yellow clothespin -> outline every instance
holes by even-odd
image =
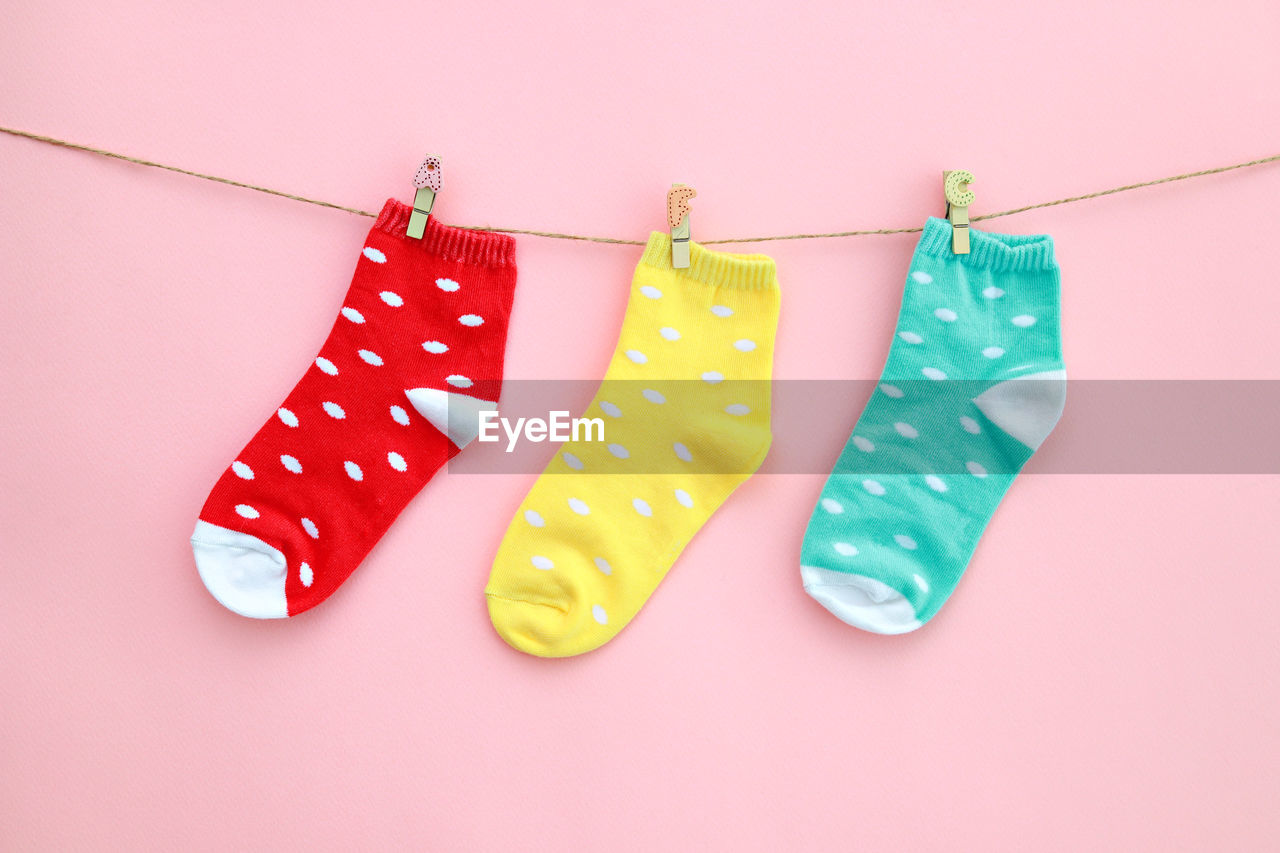
[[[428,155],[415,174],[413,181],[416,190],[413,208],[407,227],[407,236],[420,240],[423,236],[427,222],[435,201],[436,194],[441,188],[441,163],[438,157]]]
[[[690,217],[691,209],[688,201],[696,196],[696,191],[691,187],[681,184],[673,184],[667,195],[667,218],[671,231],[672,255],[672,268],[683,269],[690,267]]]
[[[972,190],[967,187],[974,179],[973,173],[963,170],[944,171],[944,194],[946,202],[946,217],[952,225],[952,248],[954,254],[966,254],[970,252],[968,207],[972,204],[976,197]]]

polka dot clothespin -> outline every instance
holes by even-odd
[[[408,237],[421,239],[434,204],[436,194],[442,187],[442,171],[440,158],[428,154],[414,175],[413,183],[416,189],[412,212],[407,227]]]
[[[667,220],[671,231],[672,253],[672,266],[678,270],[690,267],[690,218],[691,208],[688,201],[696,196],[696,191],[691,187],[681,184],[673,184],[667,195]]]
[[[971,172],[963,170],[944,171],[944,193],[946,204],[946,217],[952,225],[952,248],[954,254],[968,254],[970,250],[968,208],[975,199],[975,195],[968,185],[975,179]]]

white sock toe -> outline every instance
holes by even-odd
[[[918,620],[913,606],[900,592],[873,578],[811,566],[801,566],[803,586],[810,595],[843,622],[870,632],[882,634],[902,634],[917,629],[923,624]]]
[[[288,617],[285,590],[287,561],[281,552],[254,536],[198,520],[191,541],[196,564],[203,583],[216,600],[227,608],[243,616],[262,619]]]

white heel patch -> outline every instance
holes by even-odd
[[[996,384],[972,400],[986,417],[1011,436],[1032,449],[1037,449],[1056,425],[1064,409],[1066,394],[1066,370],[1054,370],[1022,376]]]
[[[406,389],[406,395],[416,411],[443,433],[459,448],[464,447],[477,437],[480,427],[480,411],[497,411],[497,403],[476,398],[467,395],[428,388]]]

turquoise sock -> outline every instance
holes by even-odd
[[[951,251],[950,224],[932,217],[927,223],[913,257],[893,342],[881,379],[825,485],[806,532],[802,550],[802,578],[807,593],[843,621],[872,632],[888,634],[910,632],[929,620],[952,593],[991,517],[1014,477],[1057,423],[1065,400],[1065,374],[1061,352],[1059,274],[1050,237],[1001,235],[971,230],[971,253],[958,256]]]

